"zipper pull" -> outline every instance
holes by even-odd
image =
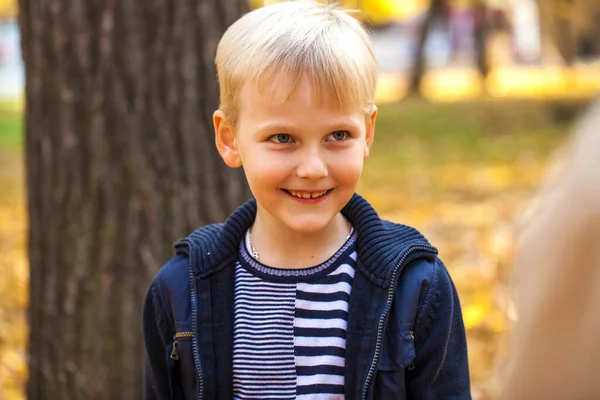
[[[177,348],[177,339],[176,335],[174,335],[174,339],[172,352],[171,353],[170,358],[176,361],[179,359],[179,356]]]
[[[408,370],[411,371],[415,369],[414,361],[411,361],[408,366]],[[414,333],[414,331],[410,330],[409,333],[413,342],[414,342],[415,338]]]

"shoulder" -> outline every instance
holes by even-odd
[[[211,224],[203,227],[195,231],[187,237],[182,239],[175,244],[176,255],[185,255],[190,258],[190,273],[200,277],[209,275],[221,269],[232,261],[237,256],[240,244],[242,242],[244,235],[251,224],[251,217],[241,218],[237,214],[243,214],[244,210],[250,206],[246,205],[239,209],[224,223]]]
[[[218,223],[205,225],[197,229],[188,235],[186,238],[200,243],[201,242],[209,241],[210,242],[220,235],[226,223]]]
[[[185,237],[177,241],[174,246],[176,255],[189,255],[190,250],[195,249],[201,249],[201,251],[209,250],[215,247],[218,247],[219,241],[222,240],[224,225],[224,223],[217,223],[203,226],[197,229]]]
[[[426,287],[430,286],[435,279],[436,272],[440,267],[441,262],[436,255],[435,259],[420,258],[413,261],[406,265],[399,278],[398,285],[398,291],[405,291],[410,288],[425,285]]]
[[[175,322],[184,321],[188,320],[191,312],[190,293],[190,280],[194,278],[194,274],[190,274],[189,259],[186,255],[179,255],[168,261],[160,270],[150,285],[149,294],[152,299],[156,313],[162,315],[161,319],[171,322],[169,326],[174,326]]]
[[[171,296],[176,293],[187,282],[181,278],[187,269],[187,258],[184,256],[178,256],[173,258],[163,265],[152,280],[148,288],[144,304],[143,317],[143,327],[145,334],[153,331],[156,327],[160,328],[161,335],[163,339],[170,335],[174,325],[173,307],[173,303],[178,301]]]
[[[391,317],[396,325],[413,327],[418,324],[421,329],[429,330],[433,324],[445,321],[460,308],[457,292],[447,269],[439,258],[431,259],[418,259],[408,264],[400,275],[394,295],[394,304]]]
[[[389,234],[395,235],[404,238],[409,241],[421,241],[425,243],[429,244],[425,236],[417,229],[411,226],[403,224],[382,219],[381,221],[384,228]]]
[[[371,213],[366,212],[358,213],[353,222],[357,231],[358,241],[358,255],[366,275],[377,285],[385,288],[393,285],[398,265],[404,266],[412,260],[419,258],[424,258],[432,260],[437,256],[437,251],[417,229],[409,226],[380,219],[372,209],[368,209]]]
[[[420,258],[413,261],[406,265],[399,277],[396,289],[394,295],[394,301],[397,305],[396,310],[396,316],[399,320],[404,322],[415,321],[418,312],[423,305],[428,301],[432,288],[438,284],[439,278],[439,270],[443,265],[436,256],[435,259]]]
[[[222,237],[223,223],[217,223],[204,226],[194,231],[187,236],[177,241],[174,246],[175,256],[165,263],[160,269],[153,280],[151,285],[155,290],[159,290],[162,295],[168,298],[173,297],[173,294],[178,294],[186,291],[188,287],[191,274],[197,273],[196,269],[201,265],[207,266],[214,259],[214,255],[219,254],[219,243]]]
[[[446,324],[451,319],[460,316],[460,303],[456,289],[449,272],[442,261],[438,257],[432,262],[419,262],[407,269],[408,280],[404,285],[405,290],[412,285],[418,287],[418,304],[415,316],[415,323],[420,326],[421,333],[425,333],[437,324]]]
[[[189,258],[184,254],[179,254],[171,259],[161,267],[152,283],[154,286],[162,291],[177,290],[184,282],[187,286],[189,266]]]
[[[183,294],[187,293],[189,270],[189,260],[187,256],[183,255],[178,255],[170,260],[162,266],[150,284],[148,291],[148,295],[152,296],[155,302],[161,304],[163,308],[172,308],[172,305],[178,303]]]

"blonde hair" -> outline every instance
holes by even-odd
[[[216,60],[220,91],[220,107],[231,122],[235,124],[239,110],[238,95],[246,82],[255,82],[262,93],[273,92],[277,85],[277,93],[281,93],[281,84],[285,82],[285,100],[294,95],[304,79],[308,79],[312,86],[313,98],[318,101],[332,99],[337,107],[370,112],[373,106],[378,72],[378,66],[369,35],[358,21],[338,6],[331,4],[324,4],[314,1],[301,0],[276,3],[250,12],[231,25],[221,39],[217,49]]]

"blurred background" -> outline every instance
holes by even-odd
[[[380,108],[375,147],[366,167],[360,191],[385,218],[418,227],[438,247],[455,280],[461,297],[468,334],[474,399],[493,398],[497,370],[507,349],[506,333],[515,317],[510,298],[510,268],[520,223],[540,183],[557,162],[561,147],[568,141],[573,121],[591,98],[600,92],[600,0],[353,0],[344,4],[370,27],[381,70],[377,98]],[[25,395],[28,286],[29,275],[26,246],[27,219],[24,162],[24,65],[21,54],[17,1],[0,0],[0,399],[23,399]],[[250,7],[261,7],[265,1],[251,0]]]

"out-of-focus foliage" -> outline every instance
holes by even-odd
[[[28,270],[25,241],[26,215],[24,192],[23,160],[19,148],[20,144],[21,114],[16,111],[13,104],[0,103],[0,253],[0,335],[0,399],[22,399],[26,375],[25,346],[28,331],[26,321]]]
[[[16,17],[18,8],[17,5],[17,0],[0,0],[0,19],[7,18],[12,18]]]
[[[422,0],[409,0],[401,1],[379,0],[346,0],[342,2],[346,8],[350,9],[359,10],[358,18],[364,21],[367,21],[375,25],[387,23],[394,20],[401,20],[414,15],[419,12],[422,12],[427,6],[428,1]]]
[[[433,104],[412,100],[397,104],[381,106],[375,144],[366,166],[360,190],[375,206],[383,217],[412,225],[423,231],[438,248],[452,274],[461,296],[470,349],[471,371],[476,399],[488,398],[495,359],[510,321],[510,303],[508,288],[510,264],[515,245],[515,223],[527,204],[549,161],[549,155],[564,142],[568,129],[561,116],[580,105],[572,102],[550,103],[540,101],[488,100],[473,102]],[[0,390],[4,400],[23,399],[22,386],[26,380],[25,347],[27,333],[26,316],[28,272],[25,247],[26,221],[22,159],[20,151],[20,115],[0,104],[0,212],[0,266],[3,272],[0,276]]]
[[[451,68],[427,71],[423,79],[421,90],[423,97],[435,101],[475,100],[487,93],[497,98],[563,99],[568,98],[574,99],[592,97],[600,92],[600,69],[597,64],[575,66],[570,68],[559,66],[503,66],[494,68],[486,79],[482,79],[479,73],[473,68]],[[381,74],[379,81],[377,96],[379,101],[392,102],[404,98],[408,93],[408,78],[399,74]]]
[[[375,25],[384,24],[396,20],[400,20],[414,15],[419,12],[421,12],[428,6],[428,0],[339,0],[338,3],[343,5],[346,9],[359,11],[355,14],[358,19],[369,22]],[[250,5],[253,9],[282,0],[249,0]]]

